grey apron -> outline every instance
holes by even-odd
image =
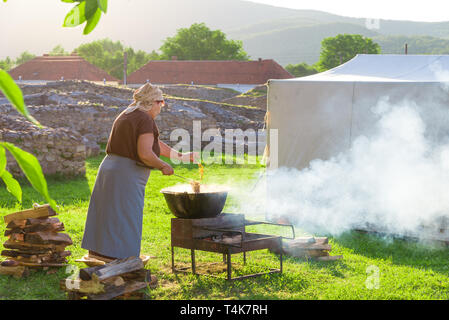
[[[136,161],[128,158],[114,155],[106,155],[100,166],[90,200],[81,248],[90,250],[106,256],[117,258],[126,258],[132,256],[140,257],[140,253],[145,189],[151,170],[145,167],[136,165]]]

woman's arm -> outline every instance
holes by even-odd
[[[154,137],[152,133],[147,133],[139,136],[137,144],[137,150],[139,158],[147,165],[162,171],[164,175],[168,175],[173,174],[173,168],[167,163],[162,160],[153,152],[152,148],[154,141]]]
[[[162,141],[160,139],[159,141],[160,151],[161,155],[168,158],[173,159],[181,160],[182,154],[182,153],[175,150]]]
[[[183,153],[177,151],[169,146],[165,143],[163,141],[159,140],[159,144],[161,152],[161,155],[168,158],[177,160],[182,161],[187,161],[192,162],[199,159],[199,155],[197,152]]]

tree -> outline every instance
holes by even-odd
[[[50,56],[64,56],[69,55],[69,52],[65,51],[66,50],[62,47],[63,46],[59,44],[53,48],[49,53]]]
[[[124,52],[127,52],[127,75],[135,71],[144,65],[149,61],[160,58],[154,50],[151,54],[149,54],[141,50],[136,51],[132,48],[126,47],[119,41],[115,42],[109,39],[103,39],[80,45],[76,50],[77,53],[89,62],[98,67],[104,70],[111,75],[122,80],[123,74]]]
[[[168,60],[175,56],[180,60],[248,60],[250,56],[243,50],[242,41],[228,40],[225,34],[219,30],[212,31],[203,23],[195,23],[189,28],[182,28],[178,30],[176,35],[172,37],[168,37],[160,48],[161,54],[161,59]]]
[[[307,63],[302,63],[298,64],[295,65],[291,64],[290,64],[285,67],[286,70],[296,77],[301,77],[311,75],[319,72],[316,67],[312,65],[308,65]]]
[[[0,69],[2,69],[6,71],[8,71],[13,68],[14,64],[14,62],[9,56],[5,58],[7,59],[1,60],[0,61]]]
[[[334,37],[325,38],[321,43],[321,48],[320,59],[317,64],[320,71],[324,71],[338,66],[350,60],[358,54],[380,54],[380,46],[369,38],[366,38],[360,35],[340,34]]]
[[[34,54],[27,52],[29,51],[23,51],[15,61],[15,65],[19,65],[24,63],[35,58],[36,56]]]

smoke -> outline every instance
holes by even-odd
[[[266,219],[285,218],[302,229],[310,232],[337,235],[354,228],[374,226],[379,230],[402,235],[418,235],[423,231],[422,226],[433,222],[445,215],[449,216],[449,144],[446,133],[440,129],[447,127],[448,109],[436,102],[429,101],[427,105],[418,105],[411,100],[393,103],[387,98],[381,100],[370,110],[378,117],[374,129],[369,131],[369,135],[361,135],[355,138],[350,149],[326,161],[317,159],[311,162],[308,168],[302,170],[283,168],[267,172],[267,177],[252,190],[239,190],[232,195],[237,199],[238,211],[253,215],[263,212]]]

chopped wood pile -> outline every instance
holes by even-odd
[[[343,257],[341,255],[337,256],[330,256],[329,253],[332,249],[331,245],[328,242],[328,237],[301,237],[293,240],[287,240],[283,241],[282,248],[282,253],[289,256],[302,258],[311,259],[319,261],[332,261],[341,259]],[[275,249],[274,252],[279,253],[279,250]]]
[[[72,300],[78,300],[84,298],[91,300],[133,299],[143,299],[146,293],[141,290],[148,287],[153,288],[157,285],[157,278],[151,275],[149,270],[144,269],[143,261],[137,257],[132,257],[124,259],[117,259],[103,265],[80,269],[79,274],[60,281],[60,288],[68,293],[68,298]]]
[[[35,204],[33,209],[26,210],[10,214],[4,217],[4,221],[7,225],[4,235],[9,238],[2,246],[6,249],[1,252],[1,256],[8,258],[0,263],[0,274],[8,275],[12,275],[19,278],[27,275],[30,268],[62,267],[67,265],[66,257],[70,256],[72,252],[64,250],[67,246],[72,245],[72,241],[69,235],[60,232],[64,230],[64,224],[57,218],[53,218],[58,214],[48,205],[39,206]]]

